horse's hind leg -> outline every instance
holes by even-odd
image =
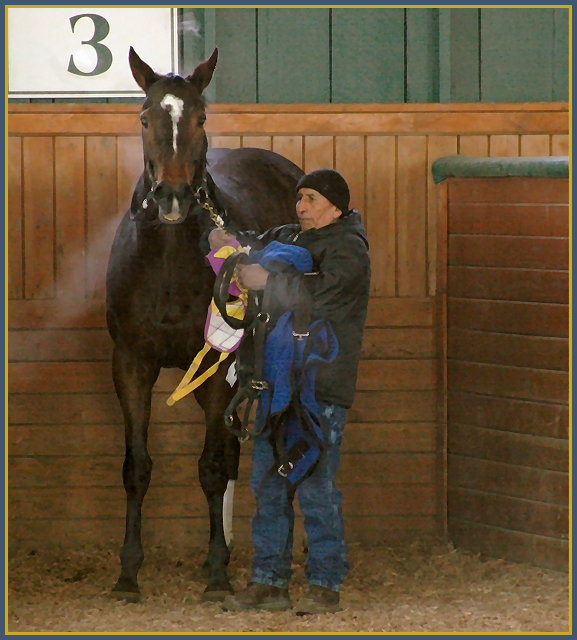
[[[113,591],[116,597],[135,602],[140,599],[137,575],[144,557],[141,539],[141,507],[150,482],[152,462],[147,449],[147,435],[150,416],[151,391],[159,372],[158,364],[137,359],[127,350],[121,347],[115,346],[113,356],[113,376],[115,387],[123,412],[125,424],[125,458],[123,468],[123,480],[127,498],[126,511],[126,526],[124,542],[120,554],[121,572]]]
[[[198,465],[200,482],[208,503],[210,523],[210,536],[207,563],[209,572],[208,583],[203,596],[204,600],[219,601],[233,591],[227,575],[227,567],[230,557],[230,551],[226,542],[223,521],[223,498],[230,480],[237,479],[240,448],[239,440],[224,427],[224,412],[232,395],[230,387],[224,379],[227,368],[226,363],[194,393],[205,413],[206,431],[204,447]]]

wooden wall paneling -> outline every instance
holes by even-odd
[[[486,493],[503,494],[520,498],[559,504],[558,497],[567,495],[569,487],[569,478],[568,473],[534,467],[480,458],[475,456],[456,454],[451,453],[449,457],[451,467],[455,474],[460,480],[460,486],[465,489],[474,489],[481,486]]]
[[[555,403],[568,402],[568,373],[542,369],[525,369],[521,379],[517,367],[513,367],[483,363],[466,362],[457,360],[450,363],[448,370],[449,387],[456,390],[465,391],[486,395],[491,395],[535,401],[541,401]]]
[[[434,161],[442,157],[457,154],[458,140],[456,136],[436,136],[432,135],[427,137],[427,188],[426,211],[426,232],[427,236],[426,240],[427,260],[427,291],[428,295],[434,295],[436,290],[437,266],[437,243],[436,239],[437,229],[437,208],[438,204],[437,191],[438,188],[434,181],[431,168]]]
[[[543,567],[552,562],[557,570],[567,570],[565,545],[568,533],[568,482],[569,458],[568,426],[569,390],[567,325],[568,279],[568,228],[563,202],[567,202],[566,180],[541,178],[477,179],[451,179],[449,213],[448,287],[449,299],[447,366],[448,454],[448,517],[450,536],[457,545],[511,560],[521,559]],[[549,136],[526,136],[525,153],[549,152]],[[497,535],[494,546],[481,544],[478,537],[492,531]],[[513,548],[512,541],[516,535],[523,550]],[[557,549],[554,562],[551,549]]]
[[[341,173],[346,180],[348,184],[350,192],[350,207],[355,208],[359,210],[365,223],[367,219],[365,197],[365,136],[335,136],[335,169]]]
[[[505,134],[568,134],[567,102],[551,103],[500,104],[497,110],[494,105],[478,104],[440,104],[436,105],[400,104],[345,105],[339,104],[292,104],[211,105],[208,110],[207,133],[213,135],[269,134],[308,135],[366,134],[370,132],[380,134],[474,135]],[[85,135],[87,131],[95,135],[137,135],[141,132],[138,117],[139,105],[123,104],[76,104],[72,106],[65,104],[11,104],[9,108],[9,135]]]
[[[396,235],[397,218],[396,209],[396,138],[392,136],[367,136],[366,145],[367,150],[366,185],[366,223],[369,237],[372,275],[371,280],[371,294],[375,296],[396,296]]]
[[[272,136],[241,136],[241,144],[243,148],[252,147],[264,149],[271,150],[272,146]]]
[[[331,12],[331,102],[336,103],[358,102],[365,103],[392,103],[405,101],[405,10],[397,8],[382,8],[357,10],[349,8],[343,9],[333,8]],[[352,40],[356,43],[354,49],[348,45]],[[381,46],[386,42],[387,47]],[[379,54],[375,55],[377,49]]]
[[[385,391],[414,389],[419,390],[425,390],[434,389],[436,384],[433,360],[412,360],[392,359],[382,360],[364,359],[359,362],[359,375],[357,383],[357,389],[363,391]]]
[[[54,208],[54,154],[53,137],[28,137],[23,140],[23,199],[24,221],[24,279],[25,297],[33,299],[45,299],[54,297],[55,291]]]
[[[451,236],[449,251],[450,263],[455,266],[483,266],[540,269],[567,270],[569,257],[568,238],[552,237],[508,236],[492,235],[488,236],[470,235]],[[534,207],[530,207],[525,210],[526,214],[533,211]],[[507,208],[503,208],[504,214]]]
[[[459,154],[462,155],[476,156],[485,157],[489,155],[489,137],[486,135],[460,135],[458,138]]]
[[[140,136],[120,136],[117,140],[117,198],[118,220],[129,209],[134,189],[144,169],[144,161],[142,145],[142,141]]]
[[[334,137],[329,135],[308,135],[304,137],[304,163],[303,170],[306,172],[321,168],[334,168]]]
[[[521,563],[534,563],[535,558],[539,557],[541,566],[557,571],[566,571],[568,560],[568,541],[541,536],[536,536],[518,531],[514,531],[463,521],[457,520],[452,523],[452,533],[455,544],[460,545],[472,540],[472,548],[475,552],[484,554],[490,557],[501,557],[505,556],[511,560]]]
[[[370,297],[369,302],[366,323],[366,327],[434,327],[434,307],[432,298],[411,298],[383,297]]]
[[[71,456],[62,453],[51,460],[49,456],[15,457],[9,471],[10,486],[15,488],[98,487],[111,487],[118,486],[120,495],[123,456]],[[359,485],[432,485],[434,457],[432,453],[371,453],[363,452],[359,454],[342,452],[338,475],[342,486]],[[206,502],[199,485],[196,465],[192,464],[190,455],[174,454],[159,455],[151,452],[154,456],[154,469],[151,480],[151,487],[180,487],[193,488],[197,493],[197,502],[203,509]],[[246,486],[250,477],[251,455],[240,455],[239,486]],[[386,511],[390,513],[391,507],[398,508],[394,500],[389,500]]]
[[[330,31],[329,27],[330,9],[324,8],[305,9],[283,8],[281,12],[276,9],[260,8],[257,17],[258,39],[257,63],[258,67],[257,103],[318,103],[331,102],[330,93]],[[298,33],[297,41],[289,34]]]
[[[454,234],[464,234],[496,236],[525,236],[562,237],[568,235],[568,206],[560,204],[555,205],[542,203],[519,206],[511,202],[498,203],[482,202],[483,196],[481,184],[475,184],[471,178],[471,184],[468,190],[459,191],[458,198],[468,198],[472,202],[451,204],[451,210],[454,214],[450,221],[450,232]],[[518,186],[514,183],[509,182],[497,197],[502,200],[508,197],[507,192],[519,192]],[[563,191],[563,185],[557,185],[556,191]]]
[[[385,415],[389,422],[429,422],[435,420],[435,408],[436,394],[432,391],[424,390],[422,391],[383,391],[379,392],[369,391],[361,391],[357,393],[349,414],[350,422],[373,422],[382,420]]]
[[[86,328],[101,328],[104,322],[105,312],[103,300],[93,300],[88,303],[85,298],[83,302],[83,308],[81,313],[62,313],[63,305],[59,300],[28,300],[13,300],[8,307],[8,322],[10,329],[35,328],[60,328],[75,329],[79,327]]]
[[[519,155],[524,156],[547,156],[551,155],[550,149],[551,143],[551,136],[544,134],[539,135],[520,135],[520,148]]]
[[[122,456],[124,452],[123,426],[119,423],[75,424],[52,427],[46,424],[19,425],[8,431],[8,443],[11,455],[24,456],[33,456],[41,452],[45,455],[60,455],[64,452],[71,456],[84,455],[88,456],[111,455]],[[371,442],[372,453],[412,452],[427,453],[434,449],[435,422],[379,422],[374,423],[348,423],[342,451],[348,453],[362,454],[367,449],[367,442]],[[203,424],[180,423],[160,423],[154,425],[149,434],[149,446],[154,455],[168,454],[198,456],[202,452],[205,430]],[[242,448],[241,455],[250,456],[250,449]]]
[[[449,281],[449,289],[453,297],[498,300],[566,304],[568,300],[568,273],[564,271],[555,271],[520,269],[511,269],[476,267],[456,267],[449,267],[448,273]]]
[[[375,453],[410,452],[428,453],[434,449],[434,442],[436,427],[434,422],[405,422],[401,423],[384,421],[379,423],[348,423],[347,432],[342,444],[342,451],[349,453],[362,453],[367,450],[367,442],[371,442],[371,451]]]
[[[272,140],[272,150],[284,156],[293,162],[298,166],[302,168],[304,163],[303,160],[303,136],[274,136]]]
[[[541,336],[567,337],[569,332],[569,317],[567,304],[547,304],[512,301],[467,299],[450,297],[448,301],[450,327],[459,326],[473,329]]]
[[[85,137],[58,137],[54,139],[55,151],[55,233],[56,255],[56,283],[57,297],[70,301],[62,304],[72,304],[83,298],[85,285],[84,276],[86,219],[85,148]]]
[[[109,362],[80,362],[76,361],[68,362],[56,361],[58,362],[13,362],[9,364],[9,393],[57,393],[63,389],[63,380],[67,381],[65,387],[67,393],[96,392],[113,392],[113,388]]]
[[[493,396],[480,396],[468,391],[457,391],[449,390],[448,397],[448,404],[452,418],[457,423],[467,424],[490,428],[553,438],[568,438],[569,418],[568,406],[564,404],[543,403],[539,404],[528,400]]]
[[[24,224],[22,182],[22,137],[8,137],[8,210],[6,214],[7,240],[7,295],[9,299],[22,299],[24,294],[24,247],[23,228]]]
[[[57,519],[39,521],[29,520],[23,523],[14,520],[9,523],[9,537],[12,548],[38,549],[38,538],[58,540],[60,544],[72,545],[87,544],[99,544],[103,539],[114,540],[118,539],[118,531],[124,530],[124,518],[112,519],[76,520],[74,528],[70,528],[70,520]],[[434,531],[434,523],[431,517],[423,516],[388,516],[387,518],[366,516],[357,518],[358,527],[356,527],[357,542],[370,545],[381,544],[385,540],[392,542],[406,541],[407,535],[431,535]],[[155,545],[165,545],[167,541],[179,545],[203,547],[206,543],[208,524],[206,518],[178,518],[164,519],[160,518],[148,522],[144,529],[142,537],[145,548]],[[235,538],[239,540],[250,540],[251,521],[250,517],[238,517],[235,526]],[[302,517],[296,516],[295,523],[295,538],[304,535]]]
[[[241,148],[241,136],[227,136],[212,135],[208,136],[210,148]]]
[[[482,178],[469,178],[461,180],[455,180],[451,187],[451,207],[456,206],[452,203],[489,203],[488,210],[498,210],[502,203],[510,203],[517,206],[520,202],[528,204],[543,204],[546,208],[545,212],[535,212],[533,217],[540,217],[540,213],[545,213],[545,218],[535,222],[541,228],[547,228],[548,222],[547,213],[551,212],[551,218],[560,216],[560,220],[565,221],[568,199],[568,181],[556,178],[532,178],[513,177],[497,180]],[[503,220],[499,223],[498,218],[503,216],[503,212],[499,212],[496,216],[492,216],[492,221],[498,229],[506,228],[507,221]],[[530,226],[531,219],[527,220],[527,216],[522,216]],[[511,206],[512,214],[515,207]]]
[[[9,333],[9,349],[11,361],[79,361],[88,360],[92,361],[103,360],[109,361],[112,353],[112,343],[107,331],[103,329],[86,329],[78,328],[73,331],[66,329],[23,329]],[[417,335],[404,337],[401,332],[398,339],[404,344],[412,337],[419,346],[417,353],[425,352],[425,337]],[[383,337],[380,341],[388,345],[392,338]]]
[[[522,367],[560,370],[567,371],[569,362],[568,345],[568,340],[564,338],[559,338],[509,334],[493,332],[485,332],[454,327],[451,330],[451,341],[449,346],[448,357],[475,362],[499,364]]]
[[[397,296],[426,296],[427,284],[426,243],[426,193],[427,189],[426,160],[426,136],[399,136],[397,151],[398,174],[397,183],[397,242],[398,284]]]
[[[520,155],[519,142],[520,136],[507,134],[505,135],[498,134],[489,136],[489,155],[493,157],[511,157]]]
[[[520,434],[512,432],[484,428],[453,422],[451,430],[449,448],[452,454],[471,457],[483,460],[492,460],[497,463],[540,469],[544,469],[566,473],[569,465],[569,449],[567,439],[554,438],[537,435]],[[554,493],[546,493],[537,489],[536,493],[541,493],[541,498],[527,493],[524,497],[562,504],[566,503],[566,492]],[[503,485],[499,493],[509,493],[509,488]],[[560,496],[565,499],[560,503]],[[485,487],[481,489],[486,492]]]
[[[448,529],[447,497],[448,477],[447,454],[448,422],[448,409],[447,336],[448,332],[447,277],[448,219],[448,201],[449,185],[446,180],[437,186],[436,199],[437,230],[436,237],[436,269],[437,273],[436,284],[434,327],[434,334],[436,342],[436,412],[437,428],[435,436],[435,448],[437,460],[436,469],[436,483],[437,507],[436,516],[439,528],[443,535],[447,535]]]
[[[478,522],[486,526],[493,526],[508,530],[520,531],[541,536],[557,538],[567,538],[568,511],[566,507],[505,496],[487,495],[481,492],[450,488],[448,497],[450,510],[460,514],[459,519],[470,522]]]
[[[115,423],[122,424],[122,416],[117,398],[114,393],[89,392],[90,393],[68,393],[16,394],[11,397],[9,410],[10,424],[48,424],[52,425],[67,424],[100,424]],[[166,406],[167,393],[154,391],[152,405],[152,423],[172,423],[181,421],[187,424],[203,422],[203,415],[193,399],[184,400],[171,407]],[[417,420],[426,420],[426,418],[417,418]]]
[[[555,134],[551,136],[551,155],[564,156],[569,156],[569,136],[566,134]]]
[[[341,484],[347,497],[366,487],[366,500],[354,508],[355,518],[346,522],[353,540],[379,541],[441,531],[446,501],[443,496],[444,450],[437,439],[438,399],[434,335],[440,319],[427,283],[426,262],[427,243],[425,208],[430,183],[426,134],[441,142],[459,136],[460,150],[477,143],[486,150],[488,134],[558,135],[560,146],[566,133],[566,105],[500,105],[499,111],[484,105],[411,105],[292,105],[212,105],[207,129],[214,147],[239,147],[244,135],[269,138],[274,149],[280,139],[301,150],[305,170],[332,165],[343,171],[363,203],[373,255],[388,242],[397,242],[395,222],[413,224],[422,234],[422,250],[415,253],[423,260],[420,293],[396,297],[396,246],[391,246],[393,267],[378,267],[380,281],[373,282],[359,378],[359,390],[350,414],[349,438],[345,439]],[[11,479],[20,484],[10,499],[17,515],[10,520],[10,544],[101,539],[103,530],[118,538],[123,528],[123,515],[115,516],[124,503],[121,475],[123,440],[121,411],[111,385],[110,366],[111,341],[104,327],[103,285],[110,235],[89,295],[100,296],[69,305],[73,316],[63,312],[61,301],[45,299],[12,300],[9,311],[10,343],[13,393],[9,400]],[[46,137],[50,130],[56,137],[54,202],[66,201],[65,175],[73,175],[76,168],[58,167],[68,141],[87,136],[86,236],[91,259],[97,257],[91,246],[103,224],[112,234],[142,163],[137,105],[10,105],[9,133]],[[203,415],[192,397],[170,408],[164,403],[180,372],[165,370],[154,389],[150,440],[155,466],[148,509],[158,515],[146,524],[145,540],[196,538],[203,545],[209,527],[194,465],[204,436]],[[536,303],[452,299],[453,322],[464,340],[460,319],[472,320],[473,326],[519,332],[530,338],[523,363],[533,364],[546,345],[534,333],[555,339],[550,373],[561,373],[568,328],[567,304],[550,304],[535,315]],[[568,404],[538,405],[538,419],[531,414],[535,404],[516,397],[501,398],[462,392],[452,395],[451,412],[462,417],[465,396],[476,428],[539,434],[540,421],[554,437],[567,437]],[[568,225],[567,205],[555,205],[545,199],[530,210],[546,218],[549,239]],[[243,448],[238,511],[250,513],[248,483],[249,451]],[[395,212],[397,174],[413,204],[421,198],[423,205]],[[42,495],[69,495],[69,506],[42,507]],[[249,515],[236,515],[234,534],[249,539]],[[526,460],[535,455],[528,441],[512,436]],[[518,367],[505,348],[500,362],[472,364]],[[509,186],[496,194],[508,200],[527,187]],[[65,228],[68,243],[81,243],[81,230]],[[478,216],[491,218],[490,203],[463,204],[458,206],[486,207]],[[495,405],[508,410],[506,424],[497,423]],[[461,199],[478,199],[483,188],[474,186]],[[174,510],[165,506],[167,491],[180,505]],[[500,349],[494,334],[488,346],[489,357]],[[410,163],[398,168],[395,135],[401,138],[398,157]],[[556,383],[548,373],[547,391],[553,398]],[[26,500],[35,507],[33,516],[22,513]],[[358,470],[368,465],[376,470],[368,478]],[[507,391],[517,394],[521,388],[508,381]],[[110,519],[90,517],[100,509]],[[423,213],[420,222],[411,219],[415,210]],[[379,253],[373,265],[390,258]],[[548,443],[539,439],[539,451],[545,451]],[[497,225],[504,212],[494,210]],[[175,486],[173,478],[193,488]],[[82,516],[70,527],[71,515]],[[533,233],[543,235],[543,230],[534,225]],[[563,447],[551,448],[558,458]],[[551,475],[548,484],[563,481]],[[56,210],[55,231],[61,223]],[[505,234],[516,228],[513,220]],[[385,199],[393,204],[384,211]]]
[[[107,136],[87,137],[86,166],[87,229],[86,240],[87,244],[86,253],[86,298],[104,298],[104,293],[106,268],[111,245],[118,222],[118,213],[117,188],[110,189],[110,185],[117,185],[117,138]]]

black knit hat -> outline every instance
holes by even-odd
[[[332,169],[319,169],[308,173],[301,177],[297,184],[297,192],[301,187],[313,189],[320,193],[345,214],[349,209],[350,195],[348,186],[345,180],[340,173]]]

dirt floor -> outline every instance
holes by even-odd
[[[567,575],[526,565],[485,558],[453,548],[445,542],[420,540],[404,546],[350,547],[351,570],[341,592],[342,612],[300,617],[290,612],[223,612],[219,604],[198,602],[204,587],[202,567],[205,552],[194,548],[189,554],[174,556],[174,550],[159,547],[149,548],[140,575],[142,602],[130,604],[111,599],[110,592],[118,570],[118,549],[112,546],[59,552],[42,550],[17,553],[9,560],[8,633],[77,632],[122,632],[190,634],[208,632],[215,634],[285,633],[306,634],[311,632],[364,633],[514,633],[516,632],[569,634],[569,581]],[[247,582],[250,553],[248,548],[235,548],[229,569],[234,588],[242,588]],[[305,587],[302,565],[304,553],[297,551],[291,597],[295,600]]]

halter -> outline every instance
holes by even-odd
[[[206,170],[206,162],[203,167],[201,183],[194,193],[194,197],[197,205],[206,210],[215,226],[221,230],[225,229],[225,218],[229,219],[226,210],[223,210],[221,215],[214,201],[210,196],[210,191],[208,183],[209,174]],[[156,202],[155,191],[159,183],[152,174],[149,166],[147,164],[147,171],[151,184],[150,189],[141,203],[142,209],[147,209],[150,201]],[[131,212],[129,217],[134,220],[138,217]]]

